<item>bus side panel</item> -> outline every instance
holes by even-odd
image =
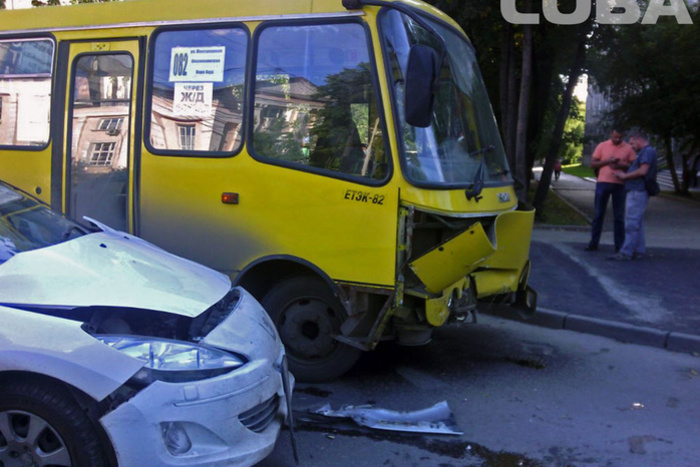
[[[2,157],[0,157],[0,179],[25,191],[48,203],[50,202],[51,176],[51,149],[50,147],[42,151],[2,150]]]
[[[233,158],[205,158],[154,156],[144,151],[141,170],[141,236],[167,249],[233,275],[255,260],[266,256],[289,255],[303,259],[317,266],[335,280],[393,287],[395,278],[396,229],[398,206],[398,191],[390,186],[370,187],[317,174],[270,165],[253,160],[244,152]],[[221,197],[225,192],[238,194],[238,204],[224,204]]]

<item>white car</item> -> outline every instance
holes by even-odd
[[[94,231],[56,214],[32,198],[0,182],[0,408],[0,466],[68,466],[253,465],[271,452],[288,413],[292,381],[287,370],[283,346],[272,322],[257,301],[242,288],[232,288],[229,277],[166,252],[134,236],[112,230],[92,220]]]

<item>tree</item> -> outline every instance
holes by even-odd
[[[565,126],[570,113],[574,89],[578,82],[579,78],[584,70],[584,66],[586,55],[586,50],[593,20],[590,17],[588,21],[579,26],[579,37],[578,37],[576,54],[568,76],[568,80],[559,110],[542,174],[535,196],[533,203],[536,209],[542,210],[543,205],[550,187],[552,174],[557,157],[558,158]]]
[[[522,67],[520,93],[518,107],[518,115],[516,131],[515,160],[516,166],[512,169],[515,174],[516,185],[517,195],[520,200],[527,200],[527,184],[528,176],[527,163],[528,135],[527,131],[529,118],[530,114],[529,109],[529,103],[531,90],[533,57],[533,40],[532,25],[527,24],[523,28]],[[527,0],[526,12],[532,11],[532,0]]]
[[[574,97],[569,117],[566,123],[562,142],[563,146],[560,152],[561,158],[563,162],[568,164],[580,162],[581,158],[584,140],[585,120],[585,103]]]
[[[52,6],[56,6],[61,5],[61,4],[60,0],[48,0],[44,1],[40,0],[32,0],[31,4],[34,7]]]

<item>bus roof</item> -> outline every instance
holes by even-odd
[[[342,0],[258,0],[254,2],[247,0],[129,0],[114,2],[45,7],[2,11],[0,15],[3,20],[0,24],[0,36],[24,32],[55,31],[68,30],[140,27],[155,26],[192,21],[202,22],[251,21],[255,20],[303,18],[308,15],[327,14],[334,16],[352,16],[360,13],[347,11],[342,4]],[[439,10],[419,0],[388,0],[406,4],[431,14],[461,30],[453,20]]]

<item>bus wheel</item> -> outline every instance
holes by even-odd
[[[333,380],[346,372],[355,364],[361,354],[360,350],[337,341],[332,336],[340,333],[340,327],[347,316],[342,306],[326,284],[321,279],[307,276],[299,276],[286,279],[275,286],[263,297],[262,304],[274,321],[286,349],[290,370],[297,380],[304,382],[316,382]]]

